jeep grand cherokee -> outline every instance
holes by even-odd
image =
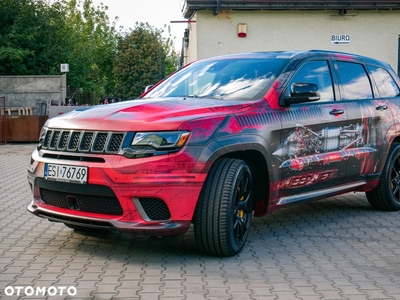
[[[160,236],[183,235],[193,223],[196,242],[204,252],[220,256],[231,256],[240,252],[245,245],[250,230],[252,217],[262,216],[284,206],[353,191],[365,191],[370,205],[376,209],[394,211],[400,209],[400,116],[399,79],[389,65],[374,59],[351,54],[312,50],[300,52],[276,52],[235,54],[206,59],[192,63],[153,87],[138,99],[108,105],[81,108],[48,120],[42,130],[39,142],[33,153],[27,176],[34,196],[27,209],[37,216],[63,223],[77,230],[96,228],[114,228],[122,232]]]

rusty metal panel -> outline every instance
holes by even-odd
[[[6,120],[7,126],[7,131],[6,135],[9,142],[38,142],[39,138],[40,131],[42,127],[48,118],[47,116],[37,116],[35,115],[31,116],[25,115],[20,116],[8,116]]]

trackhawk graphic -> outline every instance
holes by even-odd
[[[335,162],[346,160],[351,157],[361,158],[377,150],[373,148],[365,146],[362,135],[362,124],[356,124],[343,127],[331,126],[327,126],[316,132],[300,124],[296,124],[296,129],[286,137],[273,154],[276,157],[282,162],[279,168],[288,168],[299,171],[313,164],[321,164],[326,165]]]

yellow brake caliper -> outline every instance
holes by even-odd
[[[237,215],[241,218],[243,219],[244,217],[244,210],[239,210]],[[239,200],[239,202],[242,202],[244,199],[244,194]],[[240,194],[240,187],[238,187],[238,191]]]

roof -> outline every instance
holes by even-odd
[[[213,10],[216,14],[222,10],[342,10],[346,9],[361,10],[389,10],[400,9],[400,0],[357,0],[347,1],[327,0],[323,1],[317,0],[304,0],[300,1],[286,0],[185,0],[185,9],[184,14],[185,18],[190,18],[197,10]]]
[[[255,58],[290,59],[296,58],[297,59],[315,57],[313,56],[323,57],[331,57],[351,59],[355,59],[362,60],[369,63],[373,62],[380,65],[383,63],[385,63],[373,58],[361,55],[348,52],[328,50],[316,49],[312,49],[308,50],[301,50],[279,51],[248,52],[227,54],[217,56],[204,59],[203,60],[225,59],[238,58]]]

